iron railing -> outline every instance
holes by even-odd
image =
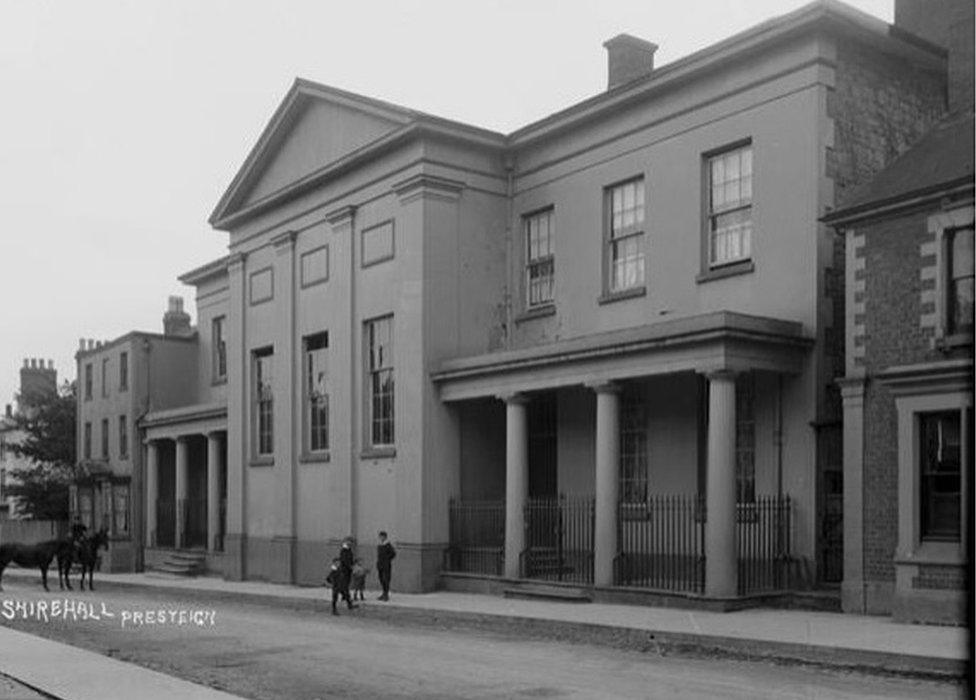
[[[226,498],[219,500],[219,509],[217,527],[217,531],[214,535],[214,550],[220,552],[224,551],[224,543],[226,532],[226,515],[227,507]]]
[[[529,499],[524,507],[525,527],[525,549],[521,554],[520,568],[522,577],[583,584],[593,584],[595,500],[591,496],[561,496],[557,498]]]
[[[759,496],[753,503],[739,503],[737,523],[738,571],[738,591],[741,595],[790,589],[792,500],[789,496]]]
[[[617,517],[619,554],[615,561],[615,583],[620,586],[699,593],[704,591],[705,552],[704,497],[693,495],[655,495],[640,503],[619,503]]]
[[[158,547],[175,547],[176,501],[160,499],[157,502],[156,518],[155,545]]]
[[[462,501],[452,498],[449,504],[449,546],[445,555],[445,570],[449,571],[493,575],[501,575],[503,571],[505,528],[505,501]]]
[[[182,541],[179,546],[185,548],[206,546],[207,520],[207,499],[194,499],[188,498],[179,500],[179,509],[182,525]]]

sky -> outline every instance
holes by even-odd
[[[225,254],[228,234],[211,229],[206,220],[296,76],[505,133],[606,90],[605,40],[623,31],[659,44],[654,63],[661,66],[765,20],[806,4],[805,0],[432,0],[351,2],[318,0],[0,0],[0,405],[13,401],[24,357],[53,359],[60,380],[75,379],[78,338],[112,339],[132,330],[161,331],[167,295],[182,295],[193,314],[192,289],[177,282],[178,275]],[[893,0],[854,0],[848,4],[891,22]]]

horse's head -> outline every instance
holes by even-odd
[[[109,544],[108,529],[103,527],[92,537],[93,550],[96,551],[101,548],[108,550]]]

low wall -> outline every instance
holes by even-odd
[[[68,532],[68,521],[38,520],[5,520],[0,522],[0,544],[7,543],[35,544],[44,541],[66,537]]]

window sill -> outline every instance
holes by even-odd
[[[753,273],[755,266],[753,260],[749,259],[712,268],[705,271],[696,276],[696,282],[701,283],[743,274]]]
[[[965,346],[974,344],[974,335],[971,333],[959,333],[957,334],[945,335],[935,339],[935,348],[941,351],[947,351],[953,348]]]
[[[396,451],[395,447],[369,447],[363,449],[360,455],[360,459],[381,459],[394,458],[396,455]]]
[[[270,466],[274,465],[274,456],[260,456],[258,457],[252,457],[249,461],[249,466],[257,467]]]
[[[646,285],[640,286],[618,291],[607,292],[598,298],[598,304],[602,305],[624,300],[629,299],[646,296]]]
[[[212,386],[216,386],[223,385],[227,384],[227,376],[222,377],[214,378],[211,383]]]
[[[326,450],[321,452],[304,452],[299,457],[299,463],[324,463],[330,461],[330,451]]]
[[[549,316],[555,315],[556,311],[556,306],[552,303],[528,308],[514,319],[515,323],[519,323]]]
[[[966,558],[963,554],[960,541],[953,542],[925,541],[920,544],[911,552],[905,555],[895,557],[895,565],[919,565],[923,564],[934,565],[955,565],[962,566],[966,564]]]

